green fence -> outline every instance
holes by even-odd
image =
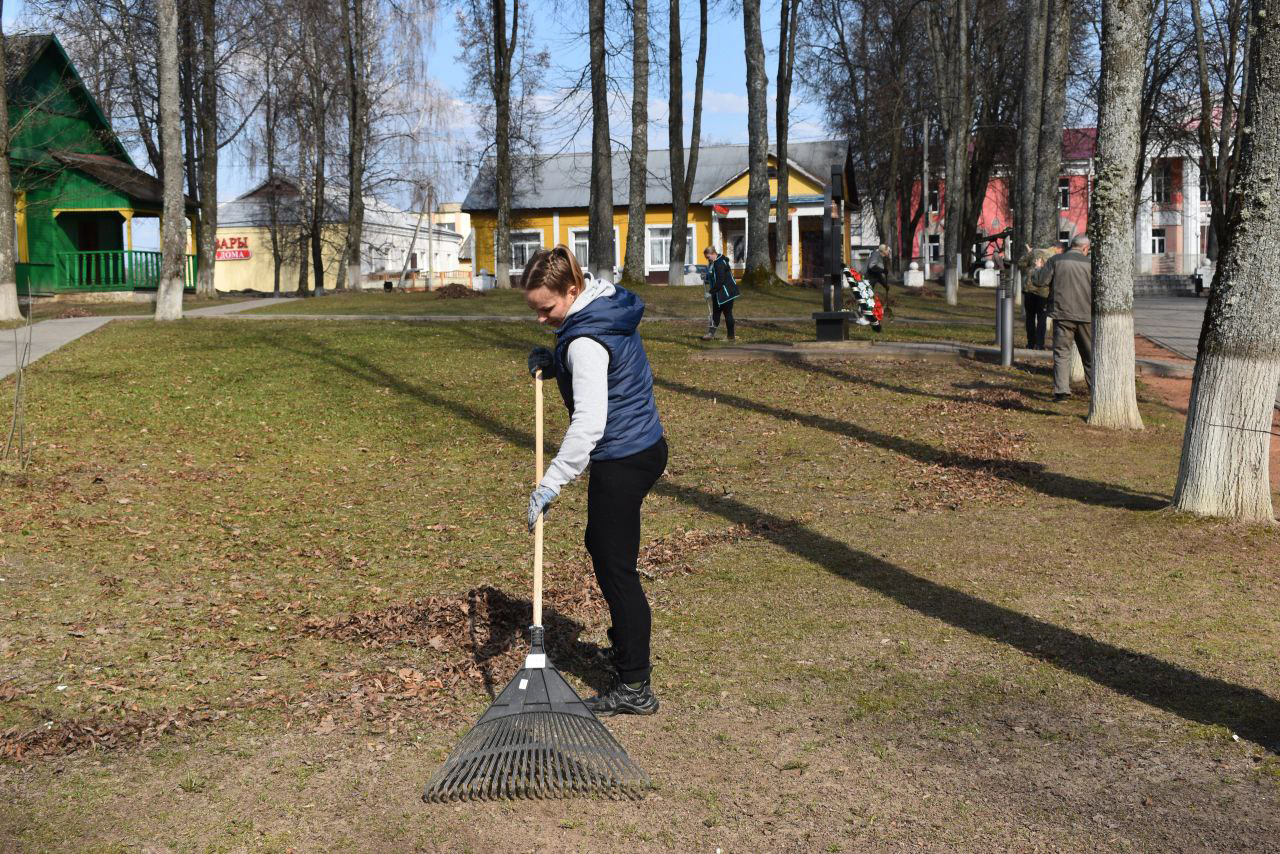
[[[158,289],[162,259],[161,252],[137,250],[115,250],[111,251],[73,252],[58,253],[55,264],[18,264],[18,281],[20,293],[62,293],[149,290]],[[194,290],[196,281],[196,259],[194,255],[186,255],[184,283],[186,290]]]

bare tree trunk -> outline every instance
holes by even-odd
[[[787,157],[787,145],[789,125],[789,107],[792,76],[795,60],[797,23],[800,0],[784,0],[780,4],[780,24],[778,54],[778,71],[776,79],[776,109],[775,113],[777,168],[777,194],[775,224],[776,244],[776,258],[774,266],[774,275],[785,282],[791,279],[788,261],[788,252],[790,232],[789,213],[789,169]]]
[[[17,321],[22,319],[17,292],[15,266],[18,248],[15,243],[14,201],[9,168],[9,147],[10,143],[7,98],[6,88],[0,84],[0,321]],[[6,80],[5,34],[0,26],[0,81]],[[0,15],[3,11],[3,2],[0,0]]]
[[[632,0],[633,62],[633,92],[631,118],[632,123],[628,207],[628,227],[624,263],[624,282],[628,285],[645,283],[646,263],[646,233],[645,224],[648,148],[647,144],[648,124],[648,81],[649,73],[648,0]],[[669,284],[678,284],[680,280],[669,280]],[[683,263],[683,253],[678,259]]]
[[[944,278],[946,301],[952,305],[958,304],[958,288],[965,248],[959,244],[966,217],[965,203],[969,169],[970,128],[973,120],[973,100],[970,82],[969,33],[972,0],[932,0],[926,21],[937,86],[940,94],[942,124],[945,139],[944,230]]]
[[[309,282],[308,255],[309,236],[304,228],[299,227],[298,240],[299,269],[296,295],[303,297],[310,296]]]
[[[1035,191],[1039,158],[1037,153],[1040,137],[1040,125],[1043,107],[1044,59],[1049,3],[1045,0],[1025,0],[1024,61],[1025,70],[1021,98],[1021,119],[1018,130],[1019,145],[1015,224],[1014,261],[1019,260],[1024,252],[1024,245],[1035,243]]]
[[[1058,183],[1061,171],[1061,147],[1065,111],[1069,53],[1072,35],[1071,0],[1049,0],[1049,19],[1045,41],[1044,74],[1038,150],[1034,184],[1034,216],[1030,244],[1039,247],[1055,245],[1058,240],[1059,223],[1058,204]]]
[[[510,243],[510,224],[512,195],[511,132],[511,95],[512,63],[518,42],[519,30],[520,0],[513,0],[511,29],[508,34],[506,27],[506,0],[491,0],[493,15],[493,69],[495,109],[495,190],[497,207],[494,236],[495,266],[495,287],[504,289],[512,287],[510,275],[511,252]]]
[[[589,207],[589,268],[594,276],[612,281],[616,257],[616,249],[613,227],[613,207],[612,164],[609,124],[605,47],[605,0],[588,0],[589,26],[590,71],[593,125]]]
[[[345,282],[348,288],[359,289],[361,285],[361,246],[364,216],[363,184],[365,168],[366,127],[368,120],[369,101],[364,71],[366,59],[364,0],[341,0],[348,115],[348,133],[349,137],[347,165],[348,195],[348,226],[345,250],[346,265]]]
[[[1269,445],[1274,401],[1280,376],[1280,282],[1275,275],[1275,248],[1280,242],[1280,182],[1275,167],[1280,158],[1280,0],[1257,0],[1250,4],[1250,41],[1242,141],[1235,189],[1238,203],[1206,314],[1187,419],[1181,464],[1173,504],[1177,510],[1268,523],[1274,522],[1269,476]]]
[[[746,66],[746,83],[748,106],[748,153],[749,175],[747,215],[747,252],[745,282],[757,285],[766,283],[772,277],[772,267],[769,254],[769,216],[771,196],[767,169],[768,150],[767,75],[761,28],[761,0],[743,0],[743,12]]]
[[[708,0],[700,0],[700,22],[699,45],[695,68],[695,83],[689,159],[686,167],[684,156],[683,123],[682,45],[681,41],[679,0],[670,0],[669,48],[670,66],[669,111],[669,142],[672,191],[672,220],[671,257],[669,261],[668,282],[683,282],[683,260],[686,254],[687,218],[690,195],[696,173],[699,146],[707,43],[708,17]]]
[[[276,164],[276,143],[275,138],[278,110],[272,74],[272,60],[268,59],[264,68],[265,80],[263,104],[264,112],[264,136],[267,179],[270,183],[276,180],[275,170]],[[280,238],[279,207],[278,193],[272,187],[268,194],[267,199],[273,271],[273,296],[279,298],[281,293],[281,270],[283,262],[283,249]]]
[[[1092,398],[1088,421],[1091,425],[1118,429],[1143,427],[1136,400],[1133,312],[1134,234],[1133,200],[1139,143],[1139,110],[1150,21],[1148,0],[1105,0],[1102,23],[1102,54],[1096,171],[1090,225],[1092,231],[1094,294],[1093,301],[1094,347]]]
[[[200,67],[200,110],[198,119],[201,156],[199,175],[200,224],[198,229],[196,294],[206,297],[216,297],[215,274],[217,215],[217,195],[218,141],[219,128],[217,104],[217,73],[215,52],[216,38],[216,0],[199,0],[201,24]]]
[[[161,150],[164,167],[163,174],[162,260],[155,310],[155,320],[162,321],[181,319],[185,266],[186,225],[184,206],[181,131],[181,110],[178,81],[178,24],[175,0],[157,0],[159,76],[159,109],[161,132]]]

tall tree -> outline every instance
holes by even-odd
[[[342,8],[341,18],[344,60],[348,135],[346,180],[348,185],[347,230],[344,255],[346,260],[345,281],[346,287],[357,290],[360,286],[361,270],[361,245],[364,217],[364,187],[367,128],[369,117],[369,97],[366,70],[368,63],[368,43],[364,0],[341,0]]]
[[[214,269],[216,254],[218,164],[219,150],[218,70],[216,53],[217,35],[217,0],[198,0],[200,23],[199,66],[200,71],[199,88],[200,107],[197,116],[200,157],[198,168],[198,198],[200,206],[199,226],[196,231],[197,241],[197,266],[196,293],[205,297],[216,296]]]
[[[1208,3],[1212,37],[1207,36],[1200,1],[1189,2],[1192,15],[1196,46],[1197,86],[1200,98],[1195,134],[1200,153],[1201,183],[1206,189],[1211,208],[1207,252],[1209,258],[1216,259],[1220,248],[1226,241],[1228,224],[1232,214],[1230,207],[1235,197],[1231,192],[1243,126],[1237,119],[1242,107],[1246,38],[1244,23],[1246,19],[1246,0],[1218,0]],[[1218,83],[1216,91],[1210,81]]]
[[[22,318],[17,292],[15,263],[16,257],[14,214],[14,201],[9,168],[9,130],[7,96],[4,85],[0,84],[0,321],[16,321]],[[5,49],[5,35],[0,24],[0,81],[7,81]],[[0,18],[3,14],[4,3],[0,0]]]
[[[743,0],[743,12],[748,110],[748,160],[747,251],[745,283],[764,285],[773,275],[769,249],[769,219],[771,196],[768,172],[768,126],[767,93],[768,81],[761,27],[761,0]]]
[[[1037,125],[1039,140],[1036,153],[1037,161],[1033,187],[1034,197],[1033,225],[1029,242],[1036,247],[1057,245],[1059,226],[1058,201],[1058,183],[1061,171],[1061,149],[1065,112],[1070,49],[1072,41],[1072,0],[1049,0],[1044,55],[1041,64],[1043,68],[1041,112]]]
[[[682,281],[687,239],[687,219],[691,193],[696,173],[700,140],[703,91],[707,50],[708,0],[699,0],[700,18],[699,43],[695,66],[695,81],[690,143],[688,160],[686,166],[683,131],[683,46],[681,36],[680,0],[669,0],[669,59],[670,69],[668,101],[669,109],[669,160],[672,197],[672,220],[671,253],[669,260],[668,281],[674,283]]]
[[[1200,343],[1184,437],[1183,451],[1173,504],[1174,508],[1199,514],[1274,523],[1269,476],[1269,444],[1274,402],[1280,377],[1280,281],[1275,274],[1276,248],[1280,243],[1280,109],[1280,0],[1251,0],[1246,95],[1238,177],[1233,191],[1237,196],[1215,286],[1211,292]]]
[[[1044,64],[1049,2],[1045,0],[1025,0],[1023,11],[1024,35],[1023,65],[1025,73],[1022,78],[1020,119],[1018,125],[1019,147],[1018,151],[1014,219],[1015,228],[1014,259],[1021,258],[1025,245],[1034,243],[1036,206],[1035,197],[1039,156],[1040,126],[1043,108]]]
[[[627,284],[641,283],[645,282],[646,260],[646,238],[645,219],[648,173],[648,113],[649,41],[648,0],[632,0],[632,38],[633,80],[631,122],[631,146],[629,168],[628,222],[624,267]],[[680,280],[669,280],[673,284],[678,284]]]
[[[186,225],[184,208],[180,105],[178,77],[178,19],[175,0],[157,0],[159,80],[159,118],[163,173],[162,259],[154,318],[159,322],[181,319],[186,260]]]
[[[593,275],[612,280],[616,257],[616,248],[613,223],[613,189],[611,144],[609,128],[608,95],[605,43],[605,0],[588,0],[590,69],[592,116],[592,139],[588,225],[589,236],[588,265]]]
[[[785,281],[791,279],[787,258],[790,234],[789,213],[789,171],[787,147],[792,76],[795,63],[797,22],[801,0],[781,0],[775,111],[777,176],[776,227],[776,257],[774,273],[776,277]]]
[[[934,84],[938,94],[940,122],[944,137],[945,164],[944,207],[944,276],[946,302],[953,305],[958,303],[958,289],[964,252],[960,240],[968,213],[965,205],[970,157],[970,135],[973,123],[973,95],[971,83],[970,29],[973,24],[972,0],[930,0],[926,12],[926,23],[934,69]]]
[[[1134,190],[1139,151],[1139,110],[1150,21],[1150,0],[1104,0],[1102,27],[1102,67],[1100,81],[1096,171],[1090,219],[1094,288],[1093,325],[1095,346],[1091,405],[1088,420],[1094,426],[1138,429],[1143,426],[1136,399],[1133,312]]]

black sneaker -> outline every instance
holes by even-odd
[[[1067,400],[1071,398],[1071,393],[1054,393],[1053,398],[1054,402],[1062,402]]]
[[[651,715],[659,710],[659,701],[653,692],[649,681],[645,681],[637,688],[630,688],[627,684],[618,682],[607,692],[599,696],[589,698],[583,702],[596,716],[611,716],[617,714]]]

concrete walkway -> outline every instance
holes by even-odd
[[[117,319],[140,319],[138,315],[103,316],[46,320],[35,323],[28,327],[19,327],[14,330],[0,330],[0,379],[6,378],[16,371],[19,354],[24,351],[30,334],[30,349],[27,360],[28,365],[81,337]],[[187,311],[183,315],[201,317],[235,315],[253,308],[282,301],[274,298],[262,299],[252,299]]]
[[[1209,300],[1200,297],[1141,297],[1134,300],[1135,332],[1189,359],[1197,359],[1200,332]],[[1280,408],[1280,386],[1277,387],[1276,406]]]
[[[30,348],[27,365],[112,321],[113,317],[85,317],[41,321],[26,327],[0,331],[0,379],[4,379],[16,371],[19,354],[25,349],[30,335]]]

